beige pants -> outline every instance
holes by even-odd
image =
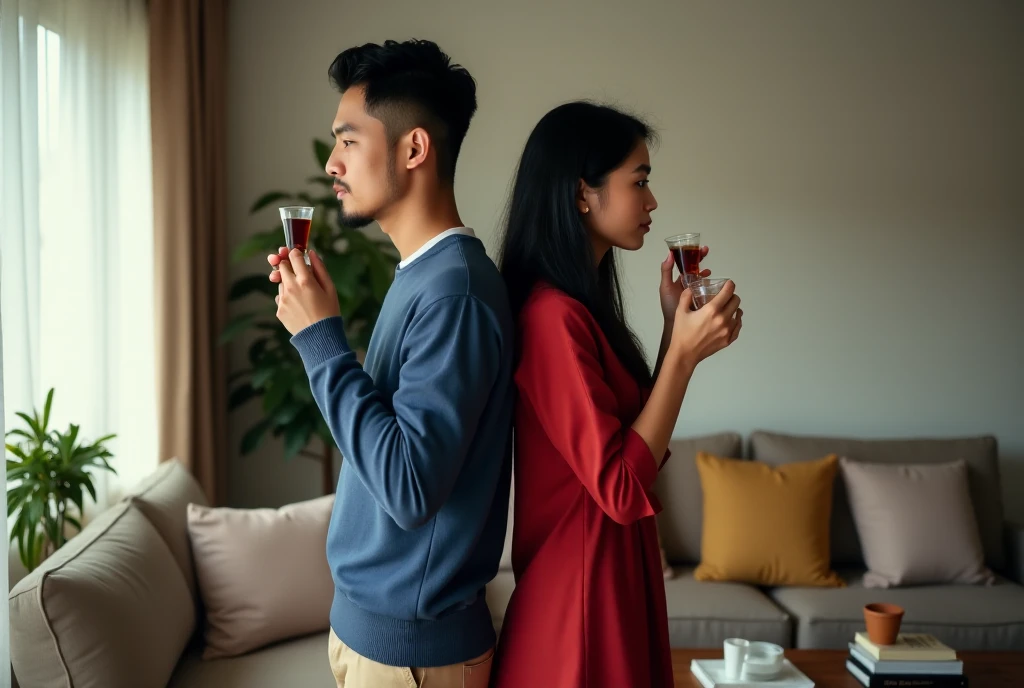
[[[345,645],[331,629],[328,649],[331,666],[338,688],[487,688],[489,680],[494,651],[490,650],[483,655],[466,663],[446,666],[421,668],[388,666],[363,657]]]

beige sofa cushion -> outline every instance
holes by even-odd
[[[204,659],[235,656],[277,641],[328,629],[334,586],[326,556],[326,543],[334,495],[323,497],[274,509],[211,508],[192,504],[188,505],[188,524],[201,596],[206,611]]]
[[[79,534],[16,585],[10,594],[12,665],[21,685],[75,688],[164,688],[195,626],[195,612],[188,588],[171,552],[151,523],[128,502],[123,502],[102,513]]]
[[[809,588],[773,588],[767,593],[796,619],[796,648],[845,650],[856,632],[864,630],[863,605],[876,602],[889,602],[905,608],[901,631],[931,633],[957,651],[992,650],[1020,650],[1024,645],[1024,588],[1001,578],[992,586],[961,585],[927,585],[881,590],[864,586],[858,571],[840,571],[848,583],[848,587],[833,589]],[[1006,685],[1021,685],[1015,682]]]
[[[665,584],[670,646],[674,648],[721,648],[724,639],[734,637],[776,643],[783,647],[790,647],[792,642],[792,619],[756,587],[734,582],[704,582],[695,580],[692,568],[684,567],[676,570],[675,576]]]
[[[940,464],[898,464],[890,465],[855,462],[844,458],[839,462],[868,569],[864,577],[864,586],[881,588],[926,584],[990,584],[995,580],[992,572],[984,565],[982,547],[967,485],[966,463],[962,460]]]
[[[194,648],[184,655],[167,688],[336,688],[337,684],[332,674],[327,654],[328,632],[321,632],[316,634],[271,645],[242,656],[204,661],[198,648]]]
[[[146,517],[154,526],[172,553],[187,583],[193,599],[198,600],[197,587],[187,525],[187,506],[190,502],[206,506],[207,500],[197,481],[176,458],[162,463],[159,468],[141,481],[127,497]]]
[[[669,564],[677,565],[695,565],[701,561],[701,540],[703,529],[703,495],[699,476],[696,465],[696,454],[701,451],[718,456],[739,457],[742,453],[742,439],[738,433],[721,433],[712,435],[672,440],[669,445],[672,456],[661,470],[654,489],[664,509],[658,517],[659,531]]]
[[[968,466],[968,476],[973,508],[976,516],[987,565],[996,570],[1002,570],[1006,562],[1003,541],[1003,513],[996,440],[992,436],[948,439],[869,440],[787,435],[758,431],[751,434],[751,450],[753,459],[772,464],[815,459],[830,452],[857,461],[892,464],[943,463],[964,459]],[[841,477],[836,482],[832,523],[832,561],[834,566],[863,567],[864,562],[844,482]]]

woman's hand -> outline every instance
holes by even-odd
[[[741,299],[735,293],[735,285],[730,279],[720,292],[701,308],[695,311],[690,311],[691,293],[689,288],[682,290],[674,317],[673,331],[669,345],[669,352],[676,358],[694,366],[702,360],[728,346],[736,340],[742,326],[742,311],[739,307]]]
[[[682,275],[673,280],[674,258],[670,250],[668,257],[661,265],[661,281],[659,289],[661,307],[666,325],[672,324],[679,305],[681,296],[684,288]],[[709,248],[705,245],[701,250],[701,261],[707,256]],[[711,270],[704,270],[700,272],[700,277],[707,277],[711,275]]]

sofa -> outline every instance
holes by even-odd
[[[675,576],[666,581],[671,645],[678,647],[715,647],[731,635],[770,641],[787,647],[842,648],[862,625],[861,608],[867,601],[892,601],[907,608],[904,630],[932,632],[957,649],[1024,649],[1024,530],[1003,523],[995,440],[989,437],[943,440],[868,441],[791,436],[756,431],[744,453],[740,435],[730,433],[672,441],[672,458],[663,469],[656,488],[665,510],[659,515],[659,531]],[[318,633],[277,643],[234,658],[201,660],[203,613],[187,528],[187,504],[206,503],[200,488],[179,463],[169,460],[120,502],[101,514],[37,569],[17,582],[9,593],[13,670],[21,686],[214,688],[299,686],[331,688],[335,685],[326,659],[327,627]],[[928,586],[881,590],[864,588],[859,578],[865,568],[841,480],[836,480],[832,522],[832,561],[848,582],[845,588],[759,588],[743,584],[697,582],[692,575],[701,553],[702,493],[694,459],[697,451],[776,464],[811,459],[831,452],[871,462],[941,462],[963,457],[969,463],[971,492],[989,566],[1000,574],[993,586]],[[508,547],[513,526],[511,518],[499,572],[485,591],[497,629],[515,585]]]
[[[672,456],[661,471],[655,490],[664,508],[657,523],[666,557],[675,573],[666,583],[670,643],[673,647],[704,648],[720,647],[725,638],[736,637],[772,642],[788,648],[846,649],[855,632],[863,629],[863,606],[869,602],[889,601],[907,609],[902,631],[931,633],[958,650],[1024,650],[1024,528],[1004,521],[996,439],[992,437],[933,439],[865,440],[790,435],[759,431],[751,434],[745,451],[740,434],[727,433],[671,441]],[[866,588],[861,580],[866,568],[841,474],[837,475],[834,485],[831,530],[831,562],[847,585],[842,588],[791,587],[768,589],[739,583],[695,581],[693,573],[700,560],[703,523],[703,496],[695,459],[698,450],[721,457],[754,459],[772,465],[818,459],[831,453],[859,461],[882,463],[944,463],[962,458],[967,461],[970,491],[988,566],[998,574],[995,586],[939,585],[884,589]],[[488,602],[497,628],[514,587],[509,545],[512,530],[511,517],[500,571],[488,588]]]

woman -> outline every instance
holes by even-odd
[[[661,302],[666,324],[653,376],[637,340],[625,321],[613,249],[641,249],[657,204],[648,184],[652,131],[640,120],[607,107],[577,101],[557,108],[545,115],[529,137],[517,172],[500,259],[518,327],[514,529],[512,555],[517,584],[505,614],[492,686],[561,688],[599,686],[630,688],[673,685],[666,608],[654,515],[661,509],[651,489],[663,460],[689,380],[697,363],[736,340],[743,315],[732,283],[700,311],[690,311],[690,292],[672,277],[671,255],[662,264]]]

